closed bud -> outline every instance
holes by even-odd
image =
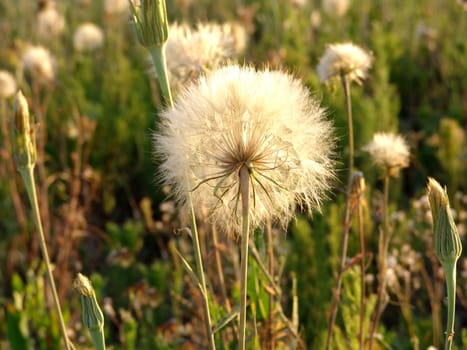
[[[29,166],[34,166],[36,162],[37,157],[35,139],[35,130],[31,127],[29,110],[27,101],[22,92],[18,91],[15,98],[14,118],[12,127],[13,133],[13,139],[15,163],[19,171]]]
[[[103,328],[104,326],[104,316],[98,304],[93,287],[89,279],[85,276],[79,273],[78,274],[73,285],[80,295],[82,310],[82,319],[84,326],[89,330],[93,342],[96,349],[105,349],[104,332]]]
[[[130,8],[132,21],[139,41],[144,47],[161,46],[168,40],[168,24],[166,6],[165,0],[141,0],[141,6],[137,6],[132,2],[130,2]]]
[[[433,219],[434,249],[435,253],[442,265],[449,264],[455,264],[462,252],[462,246],[458,232],[450,209],[449,200],[446,190],[442,188],[438,182],[432,178],[429,178],[427,187],[427,191]]]
[[[364,201],[365,184],[365,180],[362,172],[358,171],[356,171],[352,173],[351,180],[351,184],[350,199],[351,207],[353,208],[359,205],[362,205]]]

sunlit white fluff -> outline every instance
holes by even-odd
[[[76,51],[83,52],[93,51],[102,47],[104,40],[104,34],[101,28],[96,25],[92,23],[82,23],[76,30],[73,37],[73,44]]]
[[[290,0],[291,4],[294,6],[299,7],[297,8],[302,8],[306,7],[307,3],[307,0]]]
[[[161,172],[164,182],[172,187],[181,202],[185,202],[188,192],[192,193],[195,208],[206,208],[210,212],[212,220],[224,228],[238,232],[240,219],[239,198],[239,169],[246,165],[250,172],[251,187],[250,196],[252,226],[258,226],[267,219],[278,220],[284,225],[292,218],[297,203],[310,210],[319,206],[333,176],[332,163],[330,156],[333,145],[332,129],[330,123],[325,120],[324,111],[300,82],[286,73],[275,71],[256,71],[252,68],[242,68],[238,66],[228,66],[212,72],[180,93],[173,108],[161,113],[160,131],[155,136],[156,154],[162,159]]]
[[[391,176],[398,176],[400,169],[408,167],[410,160],[410,153],[408,145],[402,136],[391,133],[380,132],[375,134],[369,144],[368,144],[362,149],[369,153],[376,166],[385,173]]]
[[[5,99],[11,97],[16,92],[17,88],[16,80],[15,79],[13,75],[9,72],[4,70],[0,70],[0,99]]]
[[[62,14],[58,11],[54,2],[48,2],[46,7],[39,11],[37,15],[37,34],[40,38],[47,39],[53,38],[62,33],[65,27],[65,20]]]
[[[247,38],[245,28],[238,24],[227,23],[222,25],[210,23],[205,24],[199,23],[194,29],[185,24],[174,24],[170,26],[169,33],[169,37],[166,46],[166,55],[170,81],[172,89],[176,92],[182,87],[195,80],[204,72],[217,68],[228,60],[237,56],[245,49]]]
[[[27,46],[25,50],[22,55],[21,60],[24,71],[28,74],[39,83],[48,83],[52,82],[55,78],[55,60],[47,49],[41,46]]]
[[[127,12],[129,9],[129,0],[104,0],[104,12],[111,15],[120,14]]]
[[[330,16],[337,17],[341,17],[345,15],[348,10],[350,4],[350,0],[323,0],[322,3],[323,8],[326,13]]]
[[[359,83],[366,78],[368,71],[371,67],[373,59],[372,55],[353,43],[347,42],[349,43],[340,43],[327,45],[326,49],[317,66],[317,71],[321,82],[325,82],[332,79],[340,77],[340,75],[345,75],[349,81],[355,81]]]

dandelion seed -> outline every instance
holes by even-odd
[[[256,71],[252,68],[242,68],[238,66],[228,66],[212,72],[181,93],[173,109],[162,113],[161,132],[155,136],[157,155],[162,158],[161,173],[163,181],[174,188],[180,201],[185,202],[187,194],[191,191],[195,208],[208,208],[212,221],[227,229],[239,230],[240,217],[239,202],[239,170],[246,165],[248,169],[251,183],[250,200],[252,207],[250,218],[252,227],[258,226],[267,219],[276,219],[284,225],[292,218],[297,204],[310,210],[319,206],[333,176],[332,163],[330,156],[333,145],[333,140],[330,123],[325,120],[324,111],[300,82],[289,75],[278,71]]]
[[[25,71],[30,74],[32,78],[43,84],[52,82],[55,78],[55,61],[54,59],[48,50],[41,46],[28,46],[23,54],[21,58],[22,65]]]
[[[397,177],[401,169],[409,166],[410,151],[406,142],[402,136],[390,133],[376,133],[370,143],[363,148],[363,150],[369,153],[376,166],[386,174],[390,176]]]
[[[178,91],[189,83],[196,80],[201,74],[219,67],[229,59],[233,58],[240,54],[246,47],[247,37],[244,27],[238,24],[230,23],[219,25],[210,23],[206,24],[199,23],[195,29],[191,29],[187,24],[174,24],[170,26],[169,33],[170,33],[166,48],[167,63],[172,90]],[[154,74],[155,70],[150,72]]]
[[[359,84],[367,77],[367,72],[371,67],[373,59],[372,55],[353,43],[339,43],[328,45],[316,68],[321,82],[325,82],[337,78],[338,78],[342,75],[348,76],[349,82],[354,81]]]
[[[79,52],[86,52],[93,51],[102,47],[104,40],[104,34],[102,30],[96,25],[92,23],[84,23],[79,26],[76,30],[73,37],[73,44],[75,49]]]
[[[39,11],[37,15],[37,33],[38,37],[45,39],[49,39],[57,36],[62,33],[65,27],[65,20],[62,14],[57,10],[55,2],[47,2],[44,8]]]
[[[8,98],[12,96],[16,92],[17,88],[16,81],[12,74],[7,71],[3,70],[0,70],[0,100]]]
[[[340,17],[344,16],[346,14],[350,4],[350,0],[323,0],[322,5],[324,10],[329,16]]]

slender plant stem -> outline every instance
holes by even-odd
[[[274,276],[274,251],[273,247],[272,230],[271,223],[272,222],[268,221],[266,227],[267,250],[268,256],[268,268],[270,276]],[[269,293],[269,298],[268,302],[269,306],[268,322],[268,331],[269,335],[268,340],[269,350],[274,350],[275,348],[274,332],[273,321],[274,301],[274,297],[272,293]]]
[[[343,273],[345,268],[345,262],[347,254],[348,238],[351,224],[350,201],[350,196],[353,166],[354,149],[353,132],[352,111],[351,104],[350,87],[348,79],[345,75],[341,75],[341,80],[344,92],[348,127],[349,156],[348,165],[348,174],[346,194],[345,208],[343,233],[340,250],[341,254],[340,255],[339,269],[337,278],[336,287],[333,294],[333,299],[328,326],[327,340],[325,349],[329,350],[331,346],[333,333],[340,299]]]
[[[5,171],[8,178],[10,192],[18,223],[20,227],[22,233],[25,233],[27,230],[26,214],[25,214],[16,182],[16,173],[15,166],[12,155],[13,154],[11,144],[11,140],[10,131],[8,127],[7,109],[7,105],[5,99],[0,99],[0,116],[1,128],[3,139],[3,146],[7,151],[5,155],[6,156],[5,165]]]
[[[60,304],[53,276],[52,269],[49,257],[45,240],[41,218],[38,203],[33,171],[34,166],[30,165],[19,170],[22,176],[32,208],[34,221],[39,235],[39,241],[40,247],[46,267],[46,271],[52,291],[52,294],[59,320],[60,326],[66,349],[71,350],[71,345],[68,338],[65,324],[61,310]]]
[[[217,228],[213,223],[212,228],[212,234],[216,267],[217,276],[221,291],[222,302],[224,306],[227,313],[231,313],[232,309],[227,293],[227,289],[226,289],[224,276],[222,260],[219,248],[218,235]],[[225,348],[226,340],[226,335],[223,331],[222,336],[222,340]],[[231,323],[235,334],[237,334],[235,323]]]
[[[158,79],[163,97],[166,105],[173,108],[173,101],[169,81],[166,60],[165,51],[166,43],[161,46],[150,46],[149,51],[151,56],[157,73]]]
[[[446,278],[447,291],[448,301],[448,313],[446,334],[445,345],[444,350],[451,350],[454,336],[454,330],[455,310],[456,288],[456,262],[451,263],[446,263],[444,267]]]
[[[349,145],[348,153],[348,185],[350,191],[350,183],[353,169],[354,165],[354,145],[353,124],[352,111],[350,91],[350,85],[348,80],[346,76],[342,74],[341,80],[344,92],[345,99],[347,120],[348,134],[348,147]]]
[[[389,174],[385,174],[384,178],[383,207],[383,228],[380,234],[378,245],[379,265],[379,272],[378,287],[377,298],[374,312],[369,334],[369,350],[372,350],[373,346],[374,335],[379,322],[382,311],[383,296],[386,285],[386,272],[387,268],[386,263],[386,257],[390,239],[389,230],[388,198],[389,194]]]
[[[239,344],[238,349],[241,350],[245,350],[246,340],[246,317],[247,295],[247,285],[248,263],[249,227],[249,172],[246,166],[242,166],[240,170],[240,187],[242,203],[242,223],[241,246],[241,257],[240,300]]]
[[[211,318],[210,316],[208,295],[206,285],[201,252],[197,227],[191,195],[189,195],[190,218],[191,222],[192,230],[192,240],[196,266],[198,278],[201,286],[202,291],[201,291],[203,302],[203,307],[205,327],[208,344],[210,350],[214,350],[215,348],[214,336],[212,330]]]
[[[430,301],[432,318],[433,345],[437,348],[439,348],[440,342],[441,323],[440,316],[440,306],[439,299],[436,286],[436,280],[434,280],[432,285],[431,280],[425,267],[423,264],[420,264],[420,271],[426,287],[427,293],[429,297]]]
[[[212,226],[212,233],[214,249],[217,273],[221,290],[221,294],[224,306],[226,309],[227,313],[231,313],[231,306],[227,294],[224,277],[223,270],[221,255],[219,249],[217,229],[214,224]]]
[[[364,330],[363,332],[364,324],[365,310],[366,306],[365,293],[365,249],[364,234],[363,217],[361,201],[358,199],[358,211],[357,216],[359,230],[360,250],[361,259],[360,262],[360,275],[361,288],[360,303],[360,310],[359,341],[359,350],[364,350]]]

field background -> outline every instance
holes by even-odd
[[[186,223],[185,214],[177,212],[166,188],[162,188],[155,179],[157,164],[153,156],[151,135],[156,129],[160,102],[157,82],[148,74],[149,63],[145,49],[138,44],[126,14],[105,14],[102,1],[60,1],[57,6],[67,19],[64,32],[57,37],[39,38],[35,29],[39,2],[27,0],[1,0],[0,5],[0,68],[13,72],[30,104],[31,112],[40,123],[39,162],[37,170],[40,203],[58,288],[71,337],[77,348],[90,348],[90,340],[80,324],[79,298],[72,288],[72,280],[78,271],[91,277],[106,317],[106,338],[112,349],[200,349],[203,337],[199,297],[175,254],[174,246],[191,257],[189,239],[175,230]],[[339,147],[337,158],[341,176],[322,211],[311,219],[299,214],[287,233],[278,231],[274,237],[278,270],[275,274],[282,288],[281,302],[285,314],[291,316],[294,297],[298,298],[301,340],[310,349],[322,349],[339,255],[343,201],[338,189],[343,186],[345,170],[346,120],[341,87],[331,89],[319,83],[315,68],[328,43],[352,41],[373,52],[375,64],[363,86],[353,85],[352,91],[357,168],[364,172],[367,184],[365,219],[367,250],[376,251],[382,184],[366,153],[359,151],[377,131],[401,132],[411,147],[411,164],[391,185],[391,226],[395,228],[390,248],[402,269],[399,293],[393,290],[378,331],[385,343],[377,343],[378,349],[424,349],[433,344],[433,314],[446,316],[441,296],[437,298],[440,308],[434,311],[429,289],[443,291],[444,279],[431,248],[431,225],[424,195],[428,175],[447,186],[464,246],[467,221],[467,13],[464,6],[454,0],[353,0],[347,13],[341,18],[323,12],[320,1],[307,1],[303,7],[286,0],[230,1],[167,1],[169,20],[188,23],[237,21],[247,29],[249,41],[240,63],[286,69],[301,79],[328,110],[329,117],[335,123]],[[2,101],[0,152],[0,349],[60,349],[60,333],[50,299],[25,189],[13,166],[8,121],[12,117],[13,100]],[[338,318],[335,349],[354,349],[358,320],[358,271],[350,269],[344,281],[345,293]],[[21,51],[31,42],[48,48],[56,60],[56,80],[45,85],[21,75],[20,66]],[[465,249],[458,266],[457,348],[467,348],[467,263]],[[102,49],[80,54],[73,49],[73,31],[82,22],[93,22],[101,27],[106,37]],[[237,257],[235,239],[221,235],[219,245],[223,250],[228,295],[239,294],[235,271]],[[205,234],[203,244],[213,300],[213,317],[218,320],[224,315],[215,271],[211,237]],[[268,294],[259,286],[250,296],[255,306],[259,340],[267,311],[263,309]],[[368,293],[374,293],[374,256],[368,267]],[[358,253],[358,235],[350,235],[349,258]],[[254,263],[251,280],[262,286],[267,283]],[[260,254],[265,255],[263,233],[254,236]],[[278,336],[278,347],[289,348],[287,336]],[[413,255],[408,263],[402,259]]]

